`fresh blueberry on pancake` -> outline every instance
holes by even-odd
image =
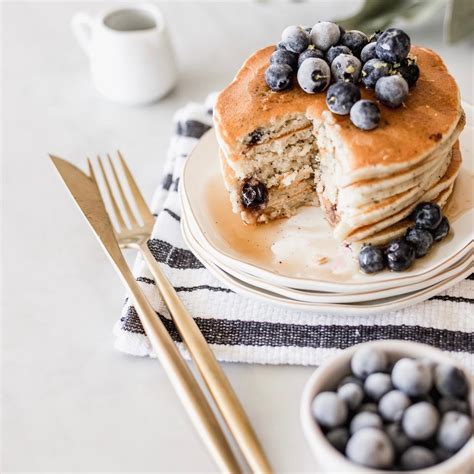
[[[415,226],[422,229],[431,230],[435,230],[441,222],[442,218],[442,215],[440,207],[437,204],[429,202],[425,202],[417,205],[413,213],[413,218],[415,222]]]
[[[389,244],[385,252],[386,257],[388,266],[390,270],[395,271],[403,271],[409,268],[412,264],[415,258],[415,250],[413,246],[404,239],[396,239]]]
[[[376,82],[375,89],[376,96],[382,104],[392,108],[395,108],[401,105],[408,95],[409,89],[407,82],[402,76],[397,74],[397,75],[382,77]]]
[[[340,38],[340,30],[338,25],[334,23],[330,22],[323,21],[315,24],[312,29],[311,34],[311,42],[319,49],[325,51],[329,49],[333,45],[337,44]]]
[[[361,31],[355,30],[350,30],[345,33],[340,40],[340,44],[348,47],[352,52],[355,56],[359,57],[363,48],[367,45],[369,41],[367,35]]]
[[[324,52],[318,49],[313,45],[309,45],[307,49],[300,54],[298,58],[298,68],[299,68],[305,59],[312,58],[318,58],[324,60],[325,58]]]
[[[298,54],[304,51],[308,47],[310,43],[310,39],[308,34],[303,27],[294,25],[289,26],[283,31],[281,39],[287,50],[291,51]]]
[[[384,269],[385,265],[385,259],[383,251],[378,247],[370,245],[365,245],[362,249],[359,254],[359,265],[362,271],[366,273],[373,273],[378,272]]]
[[[265,78],[266,82],[270,89],[276,92],[284,90],[290,88],[293,71],[292,67],[287,64],[271,64],[265,72]]]
[[[405,58],[395,70],[398,73],[407,81],[409,87],[413,87],[416,83],[419,77],[420,73],[419,67],[414,59],[410,58]]]
[[[298,55],[292,52],[285,49],[276,49],[270,57],[270,64],[285,64],[289,66],[293,69],[296,69],[298,60]]]
[[[366,88],[374,89],[378,80],[383,77],[389,76],[391,74],[392,68],[390,64],[377,58],[369,60],[363,65],[361,75],[361,80],[363,84]]]
[[[358,58],[351,54],[339,54],[333,61],[331,65],[331,72],[333,77],[336,82],[343,81],[348,82],[357,83],[359,79],[362,65]]]
[[[362,50],[360,56],[362,62],[364,63],[371,59],[377,58],[376,57],[376,43],[374,42],[369,42]]]
[[[268,192],[266,187],[264,184],[253,178],[245,181],[242,187],[240,195],[243,206],[248,209],[253,209],[257,208],[266,204],[268,200]]]
[[[351,50],[346,46],[341,45],[338,45],[330,47],[326,53],[326,59],[329,65],[331,65],[335,58],[341,54],[352,54]]]
[[[440,241],[445,238],[448,234],[450,230],[450,225],[448,220],[447,217],[443,217],[439,225],[432,231],[433,237],[436,242]]]
[[[406,234],[405,239],[414,246],[415,250],[415,254],[417,258],[421,258],[427,254],[433,243],[433,237],[431,233],[427,230],[414,227],[408,230]]]
[[[395,28],[389,28],[383,32],[377,40],[376,52],[378,58],[391,63],[399,63],[406,58],[410,50],[411,44],[409,36],[402,30]]]
[[[329,87],[326,98],[326,103],[330,111],[339,115],[345,115],[349,114],[351,108],[361,97],[359,89],[357,86],[350,82],[337,82]]]
[[[315,58],[307,58],[301,65],[297,74],[297,79],[300,86],[305,92],[313,94],[322,91],[328,87],[331,81],[331,72],[329,67],[323,59]]]
[[[371,130],[375,128],[379,125],[381,115],[380,110],[378,106],[375,102],[368,100],[360,100],[354,104],[350,111],[350,117],[351,121],[354,125],[360,129],[365,130]]]

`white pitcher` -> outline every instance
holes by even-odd
[[[120,103],[132,105],[149,103],[159,99],[169,92],[175,84],[177,73],[173,50],[163,16],[157,6],[146,4],[110,9],[93,18],[82,12],[76,14],[72,20],[72,28],[80,44],[89,58],[92,77],[94,83],[99,92],[109,99]]]

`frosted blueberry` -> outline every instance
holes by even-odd
[[[438,407],[439,411],[443,414],[449,411],[454,411],[462,413],[469,415],[470,413],[470,408],[469,403],[465,400],[461,400],[457,398],[449,397],[442,397],[438,402]]]
[[[407,358],[401,358],[394,366],[392,372],[392,382],[394,386],[409,396],[419,396],[427,394],[431,390],[433,383],[432,371],[426,364],[419,360]]]
[[[368,345],[366,346],[362,346],[356,350],[351,360],[351,368],[353,373],[360,378],[364,379],[371,374],[377,372],[382,372],[386,370],[388,366],[388,360],[385,352],[378,348]]]
[[[376,82],[375,89],[376,97],[385,105],[392,108],[395,108],[401,105],[408,95],[409,91],[408,85],[405,79],[401,76],[397,74],[397,75],[382,77]]]
[[[470,417],[464,414],[452,411],[444,414],[441,421],[437,435],[437,440],[440,446],[451,451],[457,451],[463,447],[472,435],[472,423]]]
[[[398,67],[395,68],[395,71],[399,74],[405,79],[410,87],[414,86],[419,78],[420,72],[419,68],[414,59],[410,58],[405,58]]]
[[[357,431],[349,440],[346,447],[346,454],[349,459],[358,464],[369,467],[376,468],[388,468],[392,466],[394,459],[394,450],[390,440],[386,434],[379,429],[373,428],[367,428]]]
[[[409,447],[412,445],[412,442],[406,435],[403,431],[399,423],[393,423],[386,426],[385,431],[392,443],[397,453],[401,453],[405,451]]]
[[[331,65],[335,58],[341,54],[352,54],[351,50],[347,47],[342,45],[337,45],[335,46],[331,46],[326,53],[326,58],[329,65]]]
[[[378,414],[369,412],[362,412],[355,415],[351,421],[350,426],[350,433],[353,434],[358,431],[364,428],[383,428],[383,420]]]
[[[361,73],[361,80],[365,87],[368,88],[374,89],[378,80],[382,77],[389,76],[391,73],[391,67],[388,63],[377,58],[368,60],[363,66]]]
[[[297,66],[298,56],[297,54],[292,52],[285,49],[276,49],[270,57],[270,64],[284,64],[289,65],[292,69],[296,69]]]
[[[372,59],[376,58],[376,50],[375,52],[376,47],[376,43],[374,42],[369,42],[362,50],[360,56],[361,61],[364,63]]]
[[[363,130],[371,130],[375,128],[379,125],[381,116],[379,107],[375,102],[368,100],[360,100],[355,103],[350,112],[350,118],[352,123],[357,127]],[[377,260],[382,267],[383,270],[385,263],[385,259],[382,251],[379,247],[377,250]],[[372,257],[375,257],[373,249],[372,252]],[[359,264],[361,260],[361,258],[359,254]]]
[[[450,225],[448,220],[447,217],[443,217],[439,225],[432,231],[433,237],[435,242],[440,241],[445,238],[448,234],[450,230]]]
[[[410,406],[411,402],[409,397],[400,390],[392,390],[384,395],[380,400],[378,406],[379,412],[384,419],[390,421],[399,421],[401,420],[406,409]]]
[[[393,387],[390,374],[384,373],[373,373],[367,377],[364,384],[364,388],[366,395],[375,401],[379,401],[382,396],[391,391]]]
[[[434,371],[435,383],[437,389],[443,396],[464,397],[468,390],[468,381],[463,371],[457,367],[450,364],[442,363],[436,366]]]
[[[435,454],[431,451],[425,447],[419,446],[412,446],[405,451],[402,455],[400,461],[401,467],[405,470],[414,470],[426,468],[432,466],[437,462]]]
[[[360,269],[366,273],[374,273],[383,270],[385,264],[385,260],[383,252],[381,248],[376,246],[374,246],[370,245],[364,245],[361,250],[358,257]],[[355,105],[351,108],[351,117],[355,106]],[[355,104],[360,103],[360,101]]]
[[[265,70],[265,79],[267,84],[271,90],[276,92],[284,90],[290,88],[293,73],[293,69],[289,65],[285,64],[272,64]]]
[[[331,62],[331,72],[333,77],[335,81],[342,81],[355,83],[359,80],[361,69],[361,63],[358,58],[351,54],[340,54]]]
[[[391,271],[403,271],[409,268],[413,262],[415,258],[415,251],[413,246],[404,239],[396,239],[391,241],[385,250],[387,265]]]
[[[351,30],[344,33],[340,40],[340,44],[349,47],[349,48],[355,56],[359,57],[363,48],[367,45],[369,41],[367,35],[361,31],[355,30]]]
[[[335,428],[344,424],[347,420],[348,410],[347,405],[335,392],[322,392],[316,396],[312,403],[312,413],[318,423],[323,426],[329,428]]]
[[[304,51],[308,46],[310,41],[308,33],[306,32],[304,28],[300,26],[293,25],[287,27],[283,32],[281,37],[282,43],[286,49],[295,53],[300,53]]]
[[[408,242],[412,244],[415,249],[415,254],[417,258],[421,258],[427,254],[432,245],[434,240],[432,234],[428,230],[416,228],[412,228],[407,231],[405,238]]]
[[[350,410],[354,410],[358,408],[361,404],[364,397],[364,392],[362,388],[359,384],[355,383],[346,383],[339,387],[337,391],[339,397],[343,399],[347,404]]]
[[[298,68],[300,67],[304,60],[310,58],[314,58],[325,59],[325,56],[323,52],[315,47],[314,45],[309,45],[307,49],[300,54],[298,58]]]
[[[339,382],[338,388],[339,388],[348,383],[354,383],[358,385],[362,388],[363,386],[363,382],[358,378],[352,375],[351,375],[344,377],[340,383]]]
[[[349,431],[345,428],[335,428],[327,433],[326,437],[331,444],[340,452],[344,452],[347,442],[349,438]]]
[[[376,47],[376,52],[378,58],[391,63],[399,63],[406,58],[410,50],[410,37],[403,31],[396,28],[389,28],[383,32],[377,40]]]
[[[412,216],[415,223],[416,227],[429,230],[434,230],[441,223],[442,217],[442,213],[440,207],[435,203],[427,202],[423,202],[418,204],[413,212]]]
[[[311,31],[311,42],[319,49],[325,51],[338,42],[340,38],[340,30],[338,25],[334,23],[330,22],[323,21],[315,24]]]
[[[349,114],[351,108],[360,98],[360,93],[359,88],[352,83],[346,82],[337,82],[329,87],[326,97],[326,103],[330,111],[336,114],[343,115]]]
[[[435,433],[439,423],[439,414],[434,406],[427,402],[419,402],[407,408],[402,419],[402,425],[404,431],[410,439],[418,441],[419,440],[426,440],[432,437]]]
[[[324,60],[317,58],[309,58],[304,60],[298,70],[297,79],[300,86],[304,91],[311,94],[323,91],[325,89],[329,86],[331,79],[331,75],[330,68]]]

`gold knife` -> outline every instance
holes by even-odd
[[[88,176],[75,166],[63,159],[50,155],[52,161],[77,205],[88,222],[125,286],[128,290],[143,327],[153,347],[177,394],[196,428],[216,462],[222,472],[240,473],[241,469],[233,453],[221,427],[205,396],[166,329],[141,290],[128,266],[118,245],[111,222],[107,213],[97,184],[90,168]]]

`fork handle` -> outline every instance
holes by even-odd
[[[252,427],[231,385],[196,323],[185,307],[170,282],[164,274],[159,265],[150,251],[145,241],[139,248],[155,280],[156,285],[169,311],[177,329],[188,349],[194,363],[198,369],[225,421],[253,472],[258,473],[272,473],[271,467]]]

